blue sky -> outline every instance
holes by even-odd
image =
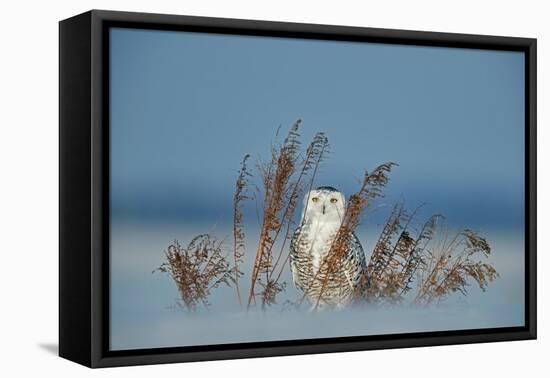
[[[111,34],[110,140],[111,144],[111,348],[118,349],[420,331],[513,326],[524,324],[524,58],[523,53],[494,51],[216,35],[144,30],[112,29]],[[195,315],[168,310],[178,296],[176,288],[167,276],[150,272],[163,262],[163,250],[175,238],[185,244],[198,233],[212,232],[220,238],[231,233],[231,205],[237,171],[243,154],[266,158],[277,128],[287,129],[298,117],[303,119],[302,135],[305,144],[318,130],[327,133],[332,150],[317,179],[317,184],[335,186],[348,195],[354,191],[363,172],[389,160],[399,164],[376,211],[356,230],[368,257],[393,202],[402,201],[411,209],[425,202],[419,223],[433,213],[445,214],[449,227],[473,228],[487,238],[493,250],[490,260],[501,275],[484,294],[472,284],[467,297],[454,296],[443,305],[424,309],[387,309],[329,313],[312,318],[310,312],[241,314],[231,288],[218,289],[211,295],[212,312]],[[248,251],[253,250],[257,239],[256,215],[250,203],[245,214]],[[290,284],[282,299],[294,299],[296,292]],[[286,269],[283,280],[292,282]]]
[[[302,131],[304,143],[317,131],[327,132],[332,151],[317,180],[319,185],[331,185],[350,195],[363,171],[386,161],[398,162],[384,201],[404,200],[410,208],[425,202],[430,212],[445,214],[449,222],[482,228],[491,225],[521,228],[523,224],[524,133],[524,53],[495,51],[205,34],[115,28],[111,32],[111,204],[113,219],[188,220],[229,220],[234,181],[241,157],[246,153],[266,157],[278,126],[287,127],[298,118],[304,119]]]

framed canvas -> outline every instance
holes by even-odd
[[[98,367],[529,339],[536,338],[536,39],[102,11],[94,10],[60,22],[60,184],[59,355],[90,367]]]

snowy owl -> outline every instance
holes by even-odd
[[[301,221],[292,238],[290,248],[290,264],[293,281],[296,287],[303,292],[314,308],[333,307],[342,308],[352,303],[354,293],[359,284],[366,270],[366,260],[362,246],[355,234],[351,235],[346,252],[335,270],[334,268],[326,280],[326,266],[323,262],[329,251],[343,219],[345,210],[345,196],[334,188],[323,186],[311,191],[305,196]],[[323,281],[325,286],[319,299]]]

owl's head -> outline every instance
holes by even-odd
[[[305,197],[302,215],[302,221],[305,221],[317,218],[327,222],[342,222],[345,210],[345,196],[333,187],[323,186],[310,191]]]

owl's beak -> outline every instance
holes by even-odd
[[[325,210],[326,206],[324,205],[323,204],[322,211],[323,216],[325,214]]]

